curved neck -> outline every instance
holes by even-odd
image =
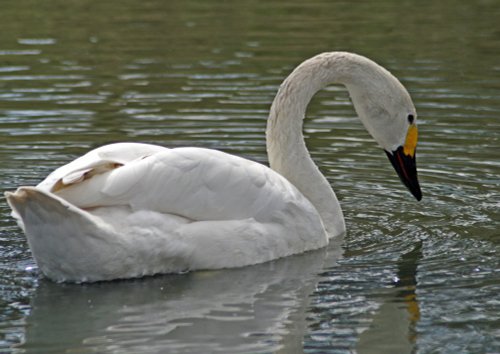
[[[321,54],[306,61],[297,67],[282,84],[272,105],[266,131],[267,150],[271,168],[281,174],[297,187],[306,198],[315,206],[321,217],[326,230],[330,237],[339,235],[345,231],[345,225],[340,205],[330,185],[311,158],[304,141],[303,134],[303,122],[308,104],[312,98],[319,90],[332,83],[341,83],[347,86],[356,81],[360,74],[359,57],[349,53],[335,52]]]

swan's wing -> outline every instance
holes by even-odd
[[[164,147],[149,144],[133,143],[117,143],[103,146],[93,150],[71,162],[59,168],[53,172],[43,181],[36,187],[42,190],[53,192],[65,186],[77,183],[98,174],[101,174],[122,166],[135,160],[144,158],[168,149]]]
[[[220,220],[254,218],[262,220],[272,218],[271,212],[283,210],[290,204],[298,205],[310,212],[315,212],[313,206],[285,178],[263,165],[215,150],[195,148],[162,149],[147,156],[123,161],[104,159],[87,172],[88,164],[80,164],[78,171],[86,177],[71,179],[75,182],[53,191],[58,195],[73,204],[82,208],[91,208],[103,206],[127,205],[136,210],[150,210],[158,212],[178,215],[194,220]],[[108,170],[101,170],[103,160],[109,168],[110,160],[122,164]],[[73,176],[74,172],[68,169],[65,176]],[[56,181],[55,186],[61,185]]]

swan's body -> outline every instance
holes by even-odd
[[[349,53],[335,52],[319,55],[304,62],[283,83],[271,108],[267,131],[267,146],[271,168],[220,151],[197,148],[169,149],[148,144],[122,143],[103,146],[56,170],[36,187],[21,187],[14,193],[7,193],[7,198],[20,225],[26,233],[31,250],[42,272],[51,279],[58,281],[94,281],[200,269],[212,269],[250,265],[322,247],[328,244],[329,239],[345,232],[343,215],[335,194],[310,157],[302,137],[302,122],[308,102],[317,91],[332,82],[346,84],[359,115],[368,130],[388,153],[401,178],[419,200],[420,195],[414,162],[416,130],[413,120],[416,115],[411,99],[402,85],[387,71],[366,58]]]

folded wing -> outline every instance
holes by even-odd
[[[134,210],[145,210],[178,215],[193,220],[229,220],[251,218],[264,221],[273,217],[275,211],[285,209],[288,204],[297,204],[311,212],[315,209],[285,178],[263,165],[215,150],[196,148],[186,148],[168,149],[151,145],[126,143],[128,144],[114,144],[94,150],[69,164],[57,170],[37,187],[41,189],[52,192],[76,206],[87,209],[105,206],[129,206]]]

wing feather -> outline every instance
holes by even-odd
[[[132,161],[150,156],[158,152],[167,150],[169,149],[163,147],[149,144],[133,143],[117,143],[103,146],[93,150],[71,162],[59,168],[53,172],[43,181],[36,187],[47,192],[53,192],[73,184],[81,182],[95,175],[105,173],[122,166]]]
[[[220,220],[254,218],[268,219],[273,211],[285,209],[287,203],[308,204],[307,200],[282,176],[261,164],[215,150],[196,148],[176,148],[151,151],[147,154],[136,154],[130,158],[111,159],[116,163],[124,163],[119,167],[105,171],[101,166],[111,160],[109,154],[105,160],[92,160],[93,171],[89,172],[88,167],[78,169],[90,177],[78,180],[62,189],[55,191],[57,195],[82,208],[92,208],[104,206],[127,205],[136,210],[147,210],[178,215],[194,220]],[[66,170],[66,176],[73,176],[74,172]],[[99,170],[103,173],[94,173]]]

